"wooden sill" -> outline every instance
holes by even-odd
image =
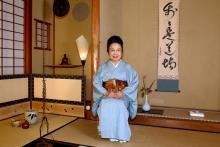
[[[34,49],[40,50],[44,50],[51,51],[51,49],[50,48],[46,48],[34,47]]]

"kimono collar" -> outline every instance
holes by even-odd
[[[111,64],[115,67],[113,68],[117,68],[121,61],[121,59],[120,59],[117,64],[113,64],[110,60]]]

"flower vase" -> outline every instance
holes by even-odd
[[[148,95],[145,95],[144,99],[144,103],[142,107],[142,111],[146,111],[145,112],[150,110],[151,107],[150,106],[148,102]]]

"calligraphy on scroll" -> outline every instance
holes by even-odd
[[[159,36],[158,65],[158,79],[178,79],[178,50],[179,22],[179,0],[159,0]]]

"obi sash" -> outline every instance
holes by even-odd
[[[102,86],[108,91],[111,92],[115,92],[122,91],[125,87],[129,86],[128,85],[127,81],[120,80],[116,79],[111,79],[113,80],[110,80],[103,82]]]

